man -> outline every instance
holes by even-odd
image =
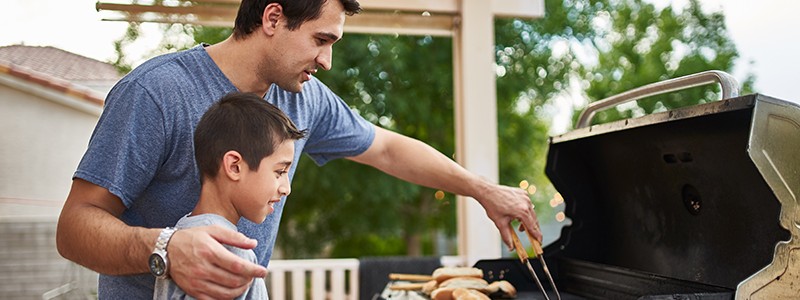
[[[221,43],[157,57],[141,65],[120,81],[110,93],[86,153],[76,173],[58,224],[57,247],[63,256],[100,273],[99,297],[109,299],[141,297],[152,294],[154,279],[147,271],[163,277],[165,272],[187,293],[200,299],[231,298],[242,293],[254,277],[265,277],[266,269],[230,254],[220,243],[247,249],[254,248],[260,262],[266,267],[270,258],[284,202],[277,204],[275,210],[260,226],[243,220],[237,226],[244,235],[217,227],[200,227],[172,232],[163,228],[173,224],[196,204],[174,199],[196,199],[199,181],[192,151],[192,132],[203,112],[223,95],[235,91],[256,93],[282,109],[301,129],[308,129],[308,137],[295,143],[295,161],[305,152],[319,164],[342,157],[372,166],[403,180],[474,198],[481,204],[500,231],[506,245],[511,245],[507,229],[512,219],[518,219],[528,228],[539,228],[534,211],[525,191],[488,182],[469,172],[431,147],[421,142],[377,127],[352,112],[342,100],[312,76],[320,68],[330,70],[332,45],[342,37],[345,16],[361,10],[356,0],[304,0],[284,1],[244,0],[241,5],[232,36]],[[294,164],[289,173],[291,178],[295,170]],[[541,240],[539,230],[533,234]]]

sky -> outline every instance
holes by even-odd
[[[709,10],[722,11],[726,17],[726,26],[740,53],[740,58],[732,74],[742,82],[748,72],[756,75],[756,91],[781,99],[800,103],[800,89],[795,88],[795,74],[800,65],[800,19],[797,15],[800,10],[800,0],[701,0],[703,7]],[[100,21],[106,15],[95,10],[96,0],[4,0],[0,12],[0,46],[23,43],[32,46],[52,46],[102,61],[110,61],[114,56],[112,42],[124,34],[126,26],[123,22]],[[143,38],[130,48],[130,58],[146,57],[149,50],[156,47],[160,38],[158,24],[145,24]],[[660,7],[672,3],[679,7],[689,0],[652,0]]]

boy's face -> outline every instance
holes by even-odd
[[[265,55],[265,59],[259,67],[262,77],[288,91],[299,93],[302,89],[302,84],[310,79],[313,74],[320,68],[327,70],[331,69],[332,45],[342,37],[345,18],[344,9],[340,1],[327,1],[323,6],[320,18],[303,23],[300,27],[290,31],[286,26],[285,17],[282,17],[283,23],[278,22],[274,37],[273,48]]]
[[[274,211],[274,205],[281,200],[281,197],[289,194],[291,190],[288,175],[289,169],[293,159],[294,153],[294,140],[287,140],[277,146],[273,154],[262,159],[261,163],[257,171],[247,168],[243,173],[240,192],[236,198],[232,199],[237,210],[241,216],[255,223],[259,224],[263,222],[267,215]]]

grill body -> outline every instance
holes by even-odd
[[[758,94],[753,94],[626,120],[582,128],[551,138],[546,173],[565,200],[565,214],[572,224],[563,228],[559,240],[545,248],[546,259],[559,287],[569,295],[591,299],[706,299],[741,299],[758,298],[758,293],[773,299],[782,292],[793,297],[800,294],[800,251],[798,245],[800,211],[796,197],[800,191],[800,109],[797,105]]]

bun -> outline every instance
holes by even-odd
[[[456,278],[451,278],[444,281],[439,284],[439,287],[445,288],[443,287],[462,288],[479,290],[483,291],[487,289],[489,285],[485,280],[481,278],[469,277],[454,277]]]
[[[481,292],[475,290],[463,288],[458,288],[452,291],[452,296],[453,300],[490,300],[490,298]]]
[[[517,291],[513,285],[507,281],[502,280],[500,281],[496,281],[489,284],[486,290],[487,294],[492,295],[497,295],[504,298],[516,298],[517,294]]]
[[[435,270],[432,275],[435,280],[440,283],[451,278],[458,277],[466,277],[483,278],[483,273],[481,269],[470,267],[442,267]]]
[[[431,294],[431,299],[434,300],[451,300],[453,299],[452,294],[455,289],[455,288],[450,287],[452,288],[438,288],[434,290]]]
[[[438,288],[438,284],[436,280],[431,280],[423,284],[421,291],[425,294],[427,295],[431,295],[434,290]]]

